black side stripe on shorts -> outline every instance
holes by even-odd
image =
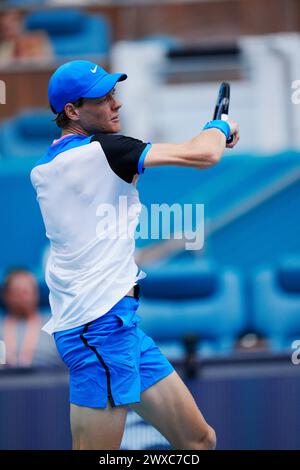
[[[115,407],[116,406],[112,395],[111,388],[111,381],[110,372],[108,367],[101,356],[98,352],[96,348],[88,343],[87,339],[83,335],[87,332],[89,325],[93,322],[90,322],[85,325],[83,332],[80,336],[81,339],[86,347],[90,348],[95,354],[105,370],[107,382],[107,385],[108,399],[111,405],[111,407]]]

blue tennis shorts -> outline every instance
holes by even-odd
[[[137,326],[141,318],[136,313],[140,301],[133,297],[125,296],[108,312],[97,319],[82,326],[64,331],[53,333],[59,354],[69,370],[70,376],[70,402],[76,405],[97,408],[106,408],[108,400],[112,407],[140,402],[141,393],[166,376],[173,372],[174,368],[156,345],[154,341]]]

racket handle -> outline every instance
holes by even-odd
[[[226,140],[226,144],[231,144],[233,141],[233,135],[232,135]],[[228,121],[228,114],[222,114],[221,116],[221,120]]]

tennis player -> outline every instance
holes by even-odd
[[[229,135],[235,137],[229,147],[234,147],[239,139],[239,132],[237,123],[217,120],[209,122],[197,136],[182,144],[153,144],[119,134],[121,104],[115,96],[115,85],[128,77],[124,74],[110,74],[98,65],[87,61],[71,61],[59,67],[49,81],[48,95],[51,108],[56,115],[56,123],[62,130],[61,138],[53,142],[45,156],[38,161],[31,173],[31,179],[36,191],[51,248],[46,268],[46,281],[50,291],[51,319],[43,329],[54,336],[57,348],[70,373],[71,426],[74,449],[119,449],[122,438],[128,406],[163,434],[174,449],[213,449],[216,445],[215,431],[206,422],[189,391],[172,366],[153,341],[138,326],[139,282],[146,274],[138,268],[134,259],[135,242],[134,232],[139,220],[140,204],[136,183],[146,168],[165,165],[189,166],[198,169],[209,168],[221,159]],[[106,210],[110,215],[108,224],[104,216]]]

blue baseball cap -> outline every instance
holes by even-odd
[[[89,61],[81,60],[77,60],[68,62],[62,65],[54,72],[49,81],[48,90],[48,96],[50,105],[56,113],[62,112],[66,104],[77,100],[80,98],[99,98],[104,96],[112,90],[117,82],[125,80],[128,75],[120,73],[109,74],[99,65]]]

